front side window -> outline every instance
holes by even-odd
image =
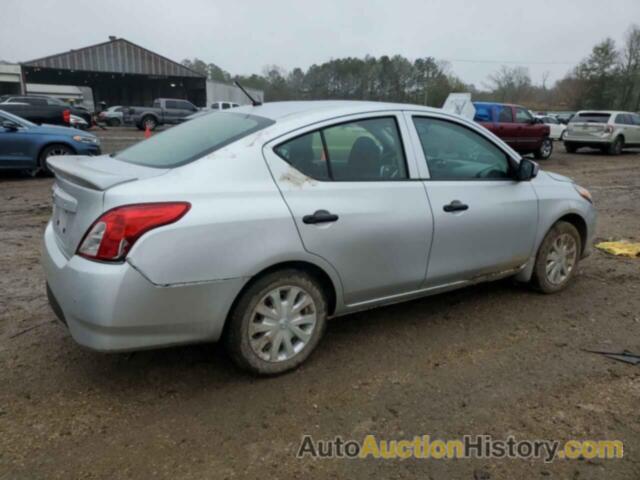
[[[115,158],[134,164],[158,168],[173,168],[193,161],[253,133],[272,125],[274,121],[260,116],[238,113],[223,112],[210,115],[203,115],[176,126],[115,154]]]
[[[526,109],[517,106],[516,111],[516,123],[531,123],[533,119],[533,118],[530,112]]]
[[[389,117],[351,121],[349,122],[329,127],[301,136],[277,146],[274,150],[279,156],[306,175],[321,180],[350,181],[385,181],[400,180],[408,178],[404,152],[395,118]]]
[[[467,180],[490,179],[512,179],[511,168],[506,153],[488,140],[472,130],[461,125],[447,121],[423,117],[414,117],[414,122],[428,166],[431,179],[436,180]]]

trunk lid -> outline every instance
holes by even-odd
[[[168,170],[141,166],[123,162],[107,156],[94,157],[82,156],[60,156],[48,158],[47,162],[49,167],[55,174],[56,179],[53,188],[53,211],[51,220],[57,243],[67,258],[73,256],[88,229],[104,211],[104,195],[109,188],[122,184],[164,174]]]

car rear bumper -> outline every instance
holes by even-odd
[[[586,145],[584,146],[594,145],[599,146],[606,145],[612,143],[613,139],[610,134],[604,135],[581,135],[571,134],[567,132],[564,137],[564,141],[573,144]]]
[[[58,246],[50,223],[45,230],[42,263],[45,272],[50,302],[55,313],[68,327],[73,339],[80,344],[93,350],[109,352],[134,350],[205,341],[215,341],[220,337],[228,311],[245,282],[242,278],[211,282],[165,286],[154,285],[128,263],[110,264],[91,261],[76,255],[67,259]]]

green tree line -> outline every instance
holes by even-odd
[[[534,109],[574,110],[587,108],[606,109],[640,110],[640,27],[633,25],[627,31],[622,45],[618,46],[613,39],[607,38],[594,46],[589,56],[582,60],[563,78],[548,87],[545,74],[541,85],[534,84],[527,68],[503,66],[490,76],[481,89],[466,83],[452,72],[450,64],[432,57],[420,58],[412,61],[400,55],[362,58],[346,57],[312,65],[307,69],[298,68],[288,71],[276,65],[265,66],[261,74],[233,75],[216,65],[196,58],[183,60],[183,64],[206,75],[210,79],[224,82],[239,81],[245,86],[264,90],[267,101],[318,99],[351,99],[402,102],[440,107],[450,92],[471,92],[474,99],[519,103]]]

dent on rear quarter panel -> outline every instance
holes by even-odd
[[[251,276],[270,263],[305,255],[293,220],[262,158],[259,146],[249,147],[242,141],[192,163],[175,169],[163,176],[120,186],[107,193],[108,201],[112,205],[152,201],[189,201],[192,206],[189,212],[177,223],[150,231],[137,241],[127,260],[156,285],[169,285],[212,281]]]

